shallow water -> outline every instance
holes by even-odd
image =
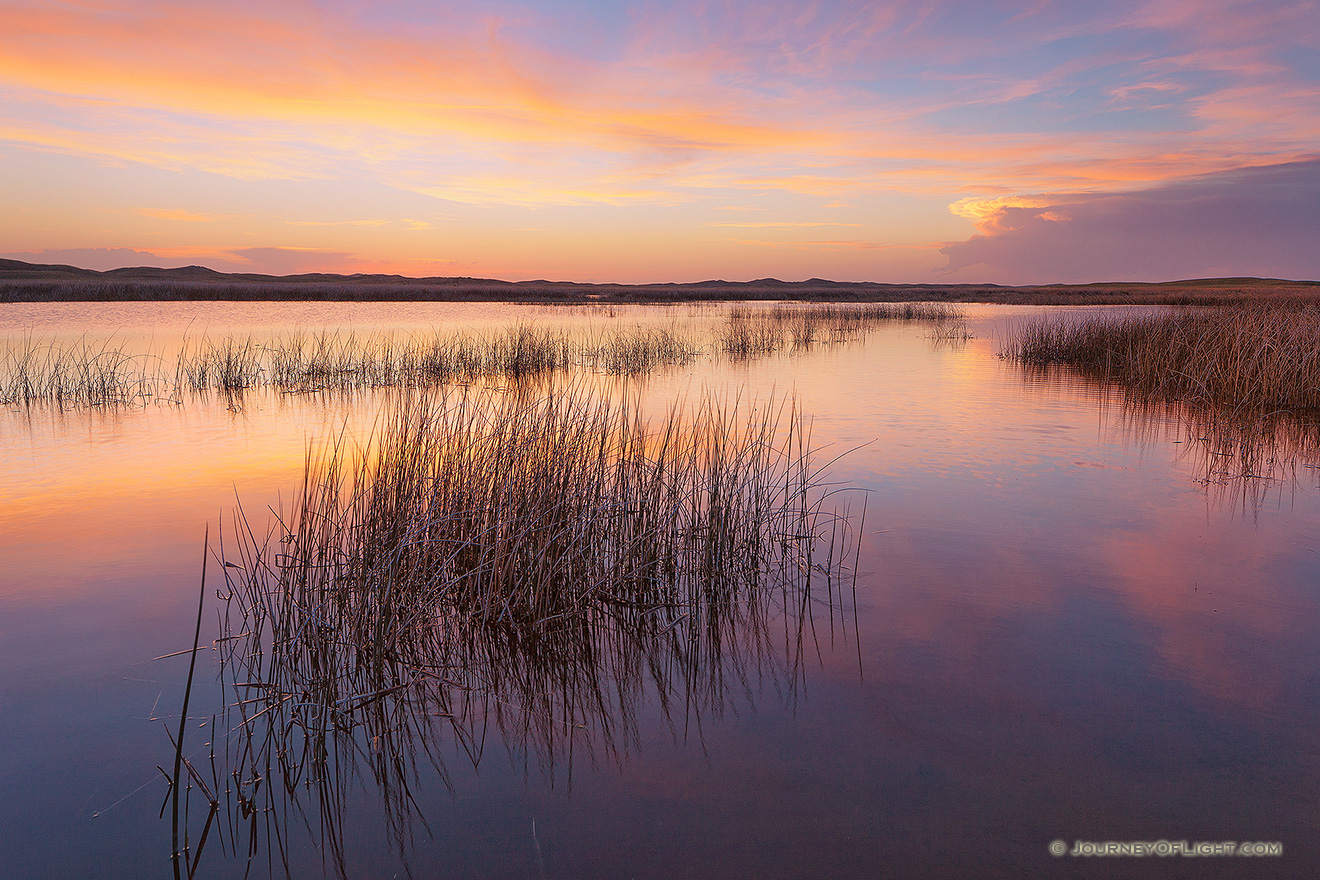
[[[1320,795],[1320,491],[1306,459],[1284,481],[1244,481],[1206,472],[1195,432],[1172,414],[1133,414],[1100,389],[1059,376],[1029,377],[996,355],[1015,323],[1046,309],[970,306],[974,339],[939,344],[922,325],[884,325],[861,342],[737,364],[714,360],[651,375],[640,391],[653,407],[711,390],[748,400],[792,393],[810,419],[820,464],[846,451],[827,471],[866,511],[855,606],[819,608],[801,676],[754,679],[698,719],[664,715],[652,699],[639,706],[635,739],[619,754],[583,749],[548,773],[531,753],[492,734],[477,768],[446,745],[451,788],[426,771],[413,787],[422,819],[405,853],[416,877],[1024,877],[1057,875],[1312,876],[1319,861]],[[257,392],[236,400],[190,398],[120,409],[0,411],[0,843],[5,877],[169,876],[170,821],[157,818],[173,753],[164,723],[177,720],[188,658],[153,659],[190,646],[204,531],[231,530],[235,498],[256,513],[297,491],[309,442],[370,429],[380,399]],[[168,353],[185,334],[271,333],[293,328],[493,329],[510,322],[562,322],[577,327],[720,320],[708,310],[621,308],[613,316],[512,305],[178,304],[8,306],[0,315],[0,337],[102,338]],[[1048,854],[1053,841],[1281,841],[1281,858],[1082,859]],[[401,862],[368,780],[348,791],[343,821],[350,876],[393,876]],[[287,827],[294,876],[322,874],[316,839],[293,820]],[[202,653],[192,714],[205,723],[219,700],[210,651]],[[242,876],[244,859],[227,857],[217,836],[206,845],[200,876]],[[262,847],[253,874],[284,873],[278,857]],[[206,728],[198,727],[189,751],[204,761]],[[203,639],[216,635],[212,605]]]

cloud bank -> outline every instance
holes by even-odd
[[[1145,190],[1102,194],[1060,194],[1000,199],[955,206],[956,212],[976,219],[979,234],[941,249],[949,261],[943,276],[947,280],[984,280],[1010,284],[1077,283],[1101,280],[1153,281],[1200,277],[1259,276],[1307,280],[1320,279],[1320,159],[1198,177]]]

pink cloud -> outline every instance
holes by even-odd
[[[352,253],[303,248],[267,247],[231,249],[230,253],[243,263],[234,270],[264,274],[285,275],[326,272],[333,273],[351,273],[359,271],[360,260]]]

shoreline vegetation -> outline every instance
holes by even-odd
[[[0,352],[0,404],[26,406],[48,404],[61,408],[177,402],[186,394],[238,394],[261,387],[291,393],[430,386],[581,372],[636,377],[663,368],[688,365],[704,357],[742,361],[856,341],[880,323],[929,323],[936,338],[955,338],[966,333],[964,315],[947,304],[883,303],[732,307],[721,321],[655,327],[626,325],[574,333],[562,328],[516,325],[498,333],[439,332],[414,336],[296,331],[266,339],[248,336],[187,340],[176,356],[128,353],[106,342],[51,343],[31,336],[9,341]]]
[[[1027,367],[1065,366],[1085,378],[1122,387],[1138,399],[1171,400],[1232,408],[1261,407],[1271,410],[1320,410],[1320,305],[1249,304],[1139,316],[1097,314],[1083,321],[1037,320],[1025,326],[1007,346],[1003,354]]]
[[[1139,316],[1098,313],[1081,321],[1037,320],[1024,326],[1000,354],[1020,365],[1028,379],[1045,380],[1061,369],[1115,394],[1125,422],[1139,430],[1179,437],[1201,483],[1236,493],[1244,510],[1257,510],[1268,493],[1295,484],[1308,469],[1307,481],[1314,481],[1320,458],[1320,305],[1252,303]]]
[[[742,282],[714,280],[691,283],[633,284],[598,284],[541,280],[516,282],[465,277],[412,278],[396,275],[363,275],[309,274],[286,276],[222,273],[198,266],[170,269],[143,267],[104,271],[0,259],[0,303],[41,302],[205,301],[524,302],[555,304],[662,303],[795,300],[806,302],[971,302],[1034,305],[1130,304],[1137,305],[1211,305],[1263,299],[1320,303],[1320,282],[1251,278],[1224,278],[1158,282],[1109,282],[1067,285],[1005,286],[990,284],[901,284],[832,281],[819,278],[794,283],[771,278]]]

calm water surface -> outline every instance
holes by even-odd
[[[801,677],[753,680],[692,723],[668,721],[652,701],[639,706],[636,738],[617,754],[584,748],[549,771],[517,742],[488,742],[479,766],[448,750],[449,787],[423,773],[408,863],[416,877],[1046,877],[1061,876],[1314,877],[1320,862],[1320,497],[1312,461],[1300,461],[1289,479],[1247,486],[1208,475],[1194,434],[1176,419],[1136,418],[1097,389],[1058,377],[1028,377],[996,356],[1006,332],[1037,309],[971,306],[973,340],[937,344],[920,325],[880,327],[862,343],[738,364],[711,362],[652,375],[641,391],[653,405],[714,391],[757,400],[792,392],[810,419],[819,463],[851,449],[828,469],[831,481],[868,491],[856,598],[841,615],[821,606]],[[3,410],[0,419],[0,877],[163,877],[171,874],[169,820],[157,819],[173,754],[164,724],[177,722],[188,658],[152,659],[190,646],[204,530],[230,529],[236,499],[257,513],[298,490],[307,446],[338,432],[365,433],[380,403],[372,394],[337,399],[258,392],[238,404],[215,398],[95,411]],[[0,338],[101,339],[167,356],[184,335],[269,334],[297,327],[418,332],[548,321],[585,327],[720,320],[711,310],[621,308],[613,317],[509,305],[133,304],[120,306],[7,306],[0,313]],[[1050,841],[1281,841],[1282,858],[1082,859],[1049,855]],[[403,870],[370,781],[347,792],[343,823],[350,875],[390,878]],[[322,875],[316,839],[293,820],[287,829],[294,876]],[[207,845],[200,876],[243,876],[244,859],[225,856],[219,837]],[[205,651],[193,710],[200,725],[222,698]],[[284,871],[264,847],[252,865],[255,877]],[[216,636],[213,606],[203,638]]]

